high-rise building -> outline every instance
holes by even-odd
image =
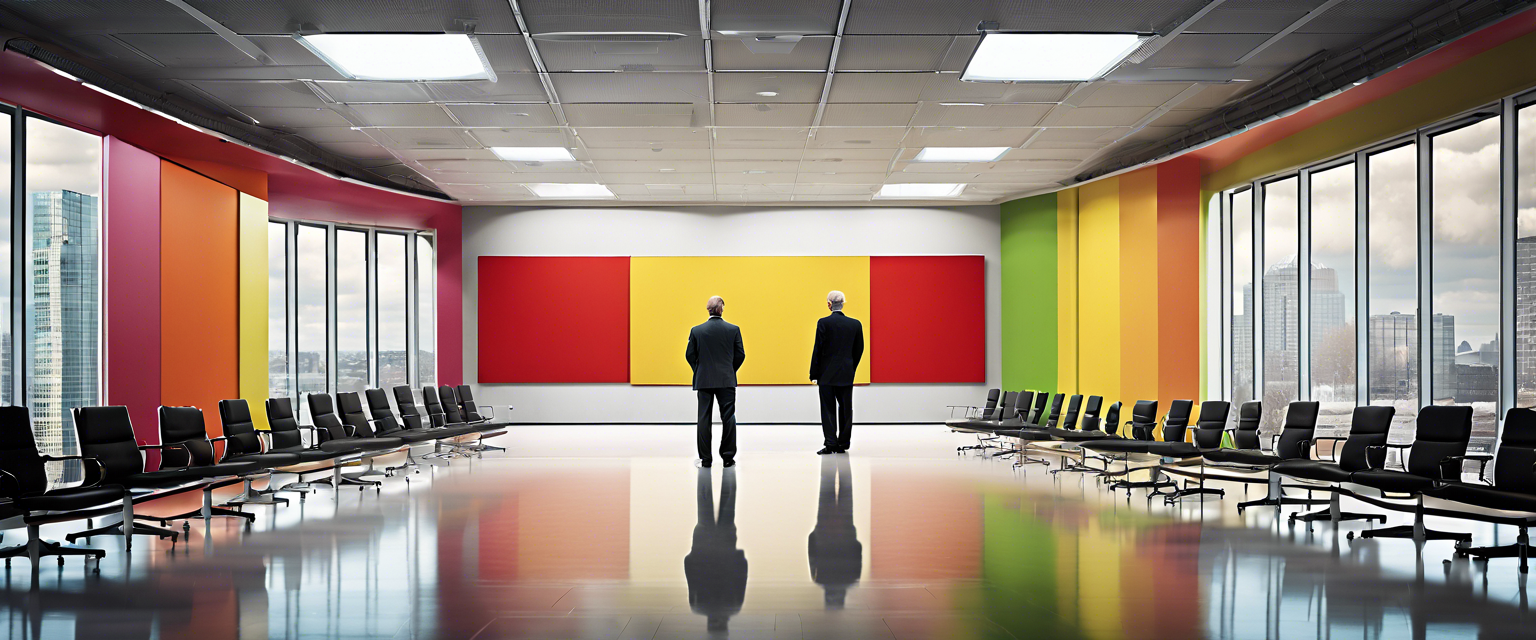
[[[99,198],[70,191],[33,192],[29,199],[33,238],[31,267],[33,280],[31,366],[29,402],[35,430],[43,450],[68,454],[77,451],[76,436],[69,409],[99,403],[100,309],[99,271]],[[79,468],[50,468],[49,474],[68,482]]]
[[[1515,274],[1516,297],[1515,304],[1515,360],[1514,364],[1517,399],[1517,406],[1530,406],[1530,402],[1536,398],[1536,235],[1516,239]]]
[[[1266,377],[1279,375],[1281,380],[1298,380],[1299,372],[1296,360],[1299,353],[1300,324],[1296,321],[1300,312],[1297,262],[1293,259],[1285,263],[1271,266],[1265,271],[1262,282],[1263,294],[1263,347],[1265,354],[1278,354],[1281,361],[1277,369],[1266,369]],[[1345,297],[1338,287],[1337,271],[1331,268],[1314,264],[1311,269],[1310,314],[1313,341],[1345,324]]]
[[[1367,359],[1370,400],[1407,399],[1427,404],[1430,399],[1419,398],[1418,377],[1420,369],[1417,319],[1415,315],[1395,312],[1370,316],[1367,331]],[[1435,367],[1433,372],[1438,398],[1443,390],[1445,399],[1454,398],[1456,387],[1455,316],[1435,313],[1432,317],[1432,332],[1431,359]]]

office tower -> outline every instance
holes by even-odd
[[[1397,398],[1416,399],[1420,365],[1418,355],[1418,326],[1416,315],[1394,312],[1370,316],[1367,331],[1367,357],[1370,398],[1374,400]],[[1433,314],[1432,319],[1434,340],[1431,346],[1431,358],[1433,363],[1437,398],[1443,393],[1447,399],[1454,397],[1456,388],[1455,367],[1456,357],[1454,346],[1455,317],[1443,314]],[[1420,399],[1427,404],[1430,399]]]
[[[1516,297],[1515,304],[1515,380],[1519,406],[1530,406],[1536,399],[1536,236],[1528,236],[1516,239],[1515,274]]]
[[[40,445],[46,450],[71,454],[77,447],[75,432],[69,414],[70,408],[99,403],[99,251],[99,198],[70,191],[48,191],[31,193],[33,299],[32,304],[32,360],[29,405]],[[78,468],[53,465],[49,471],[51,478],[68,481],[77,479]]]

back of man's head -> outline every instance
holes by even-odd
[[[845,296],[842,291],[833,290],[827,295],[827,300],[830,310],[835,311],[840,311],[843,309],[845,302]]]
[[[709,314],[713,317],[720,317],[723,313],[724,302],[722,297],[718,296],[712,296],[708,301],[706,307]]]

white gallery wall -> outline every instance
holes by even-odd
[[[478,403],[497,405],[497,415],[519,422],[556,423],[692,423],[697,410],[695,395],[688,387],[632,386],[625,384],[478,384],[478,257],[483,256],[804,256],[869,255],[981,255],[985,257],[986,299],[987,384],[874,384],[855,388],[855,422],[935,422],[948,417],[947,404],[978,404],[1000,381],[1000,213],[997,205],[951,207],[865,207],[840,209],[772,207],[583,208],[465,207],[463,216],[464,380],[475,387]],[[745,423],[819,423],[817,390],[809,386],[747,386],[738,390],[738,420]],[[583,313],[579,292],[572,292],[570,313]],[[516,406],[516,412],[503,416],[508,404]],[[700,321],[707,319],[700,300]]]

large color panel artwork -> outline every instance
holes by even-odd
[[[828,313],[825,301],[828,291],[841,289],[847,297],[844,313],[864,321],[866,345],[870,345],[871,328],[870,257],[633,257],[630,270],[630,382],[639,385],[691,385],[691,370],[684,358],[689,328],[708,319],[705,303],[712,294],[725,298],[725,319],[741,327],[747,356],[738,376],[739,384],[809,384],[809,363],[814,343],[816,321]],[[870,366],[860,366],[855,383],[870,382]]]
[[[868,369],[874,383],[985,383],[986,377],[985,269],[983,256],[886,256],[870,258],[871,350]],[[1039,348],[1048,349],[1054,346],[1054,317],[1046,316],[1041,330],[1050,332]],[[1054,289],[1054,278],[1047,283]]]
[[[592,383],[628,381],[630,360],[630,257],[529,257],[483,256],[478,259],[478,364],[478,380],[482,383]]]

